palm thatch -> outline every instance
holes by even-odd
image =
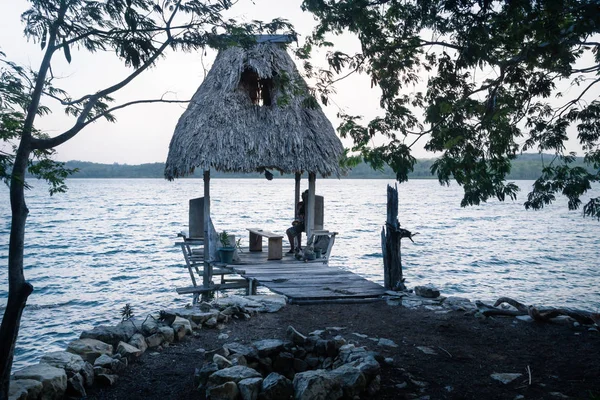
[[[267,169],[277,170],[283,173],[307,172],[319,174],[324,177],[332,175],[339,176],[342,171],[338,164],[343,152],[343,147],[330,122],[317,104],[311,107],[306,106],[306,85],[297,70],[293,61],[281,45],[266,42],[257,44],[248,49],[233,47],[219,52],[213,66],[178,122],[171,141],[165,169],[165,178],[171,179],[188,175],[198,168],[204,170],[213,169],[224,172],[261,172]]]

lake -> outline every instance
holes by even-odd
[[[49,197],[44,183],[35,181],[26,198],[30,212],[26,231],[25,274],[35,289],[24,312],[20,335],[15,354],[14,370],[37,361],[43,353],[63,349],[83,331],[101,323],[115,324],[119,321],[121,308],[129,303],[137,315],[191,303],[191,295],[178,296],[174,288],[191,285],[180,249],[174,246],[177,233],[188,228],[188,199],[203,196],[203,181],[198,179],[183,179],[172,182],[156,179],[104,180],[73,179],[68,181],[69,192]],[[414,180],[399,186],[399,218],[403,227],[417,234],[414,245],[406,238],[402,243],[404,274],[408,288],[433,282],[443,294],[492,301],[501,296],[509,296],[528,304],[574,307],[594,311],[600,310],[600,221],[582,217],[581,211],[569,212],[563,199],[540,211],[526,211],[522,204],[532,181],[517,181],[522,190],[517,202],[491,201],[475,207],[461,208],[462,189],[456,185],[441,187],[436,180]],[[325,229],[339,232],[329,264],[347,269],[375,282],[383,283],[380,233],[386,218],[386,187],[393,181],[317,179],[317,194],[325,196]],[[293,218],[294,179],[212,179],[211,183],[212,215],[217,231],[226,230],[248,244],[246,228],[256,226],[283,234]],[[0,193],[0,311],[5,307],[7,294],[7,262],[10,215],[8,192],[6,186]]]

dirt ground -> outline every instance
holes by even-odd
[[[113,387],[94,390],[87,399],[201,399],[201,394],[193,388],[193,372],[203,364],[198,348],[209,351],[220,349],[225,342],[237,341],[245,343],[266,338],[285,338],[286,328],[291,325],[304,334],[329,327],[345,328],[332,335],[341,334],[347,340],[394,359],[394,364],[382,367],[382,385],[376,399],[558,399],[565,398],[582,399],[600,399],[600,333],[583,326],[575,327],[571,324],[522,322],[508,317],[478,318],[468,313],[455,311],[443,314],[423,309],[408,309],[380,302],[371,304],[287,306],[277,313],[258,315],[247,321],[231,320],[222,331],[202,329],[196,337],[189,336],[182,342],[173,344],[158,352],[148,351],[137,361],[120,374],[119,382]],[[506,385],[489,377],[494,373],[521,373],[520,377]],[[352,334],[364,334],[372,338],[387,338],[398,344],[398,348],[378,347],[376,342]],[[427,354],[418,348],[426,346],[436,354]],[[229,339],[219,340],[217,335],[227,332]]]

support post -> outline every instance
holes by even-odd
[[[296,220],[299,218],[298,213],[298,209],[297,204],[299,203],[300,199],[300,189],[301,173],[296,171],[295,176],[295,186],[294,209],[294,220]]]
[[[307,240],[309,240],[311,236],[314,229],[315,213],[314,214],[315,204],[315,198],[316,178],[316,174],[311,172],[309,175],[309,183],[307,204],[305,205],[306,219],[306,230]]]
[[[210,204],[210,170],[205,170],[203,174],[204,186],[204,221],[203,219],[204,227],[204,258],[203,265],[204,263],[203,278],[203,287],[209,287],[212,280],[212,265],[210,261],[210,256],[211,252],[210,245]],[[208,293],[203,291],[202,295],[203,299],[208,299]]]
[[[405,290],[404,280],[402,271],[401,254],[401,241],[403,229],[401,229],[398,219],[398,195],[397,186],[394,188],[388,185],[387,190],[387,218],[385,227],[382,228],[381,236],[384,267],[384,287],[393,290]]]

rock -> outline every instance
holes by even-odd
[[[220,298],[214,302],[216,304],[223,309],[229,306],[237,306],[245,309],[249,311],[260,312],[277,312],[287,304],[287,300],[285,296],[277,295],[261,295],[243,296],[231,295],[229,296]]]
[[[443,307],[454,311],[469,311],[477,309],[476,305],[466,298],[459,297],[453,296],[449,296],[451,297],[446,298],[442,304]]]
[[[378,341],[377,345],[379,346],[386,347],[397,348],[398,346],[395,342],[389,339],[381,338]]]
[[[119,372],[125,369],[128,364],[128,362],[126,358],[122,358],[124,359],[113,359],[110,368],[114,373]]]
[[[533,319],[528,315],[519,315],[515,317],[517,320],[527,322],[533,322]]]
[[[113,374],[100,374],[96,376],[96,381],[98,385],[105,386],[112,386],[117,382],[118,378],[118,376]]]
[[[145,336],[149,336],[154,334],[158,332],[158,329],[160,325],[158,319],[151,316],[150,316],[144,320],[141,327],[142,332]]]
[[[421,297],[428,298],[436,298],[440,296],[440,292],[436,287],[431,284],[427,284],[429,285],[420,286],[416,286],[414,289],[416,295]]]
[[[112,365],[113,359],[112,357],[104,354],[97,358],[94,363],[94,367],[100,367],[110,369],[111,365]]]
[[[365,376],[369,381],[374,377],[379,374],[380,369],[380,365],[373,356],[366,356],[352,362],[351,365],[359,369]]]
[[[281,352],[274,358],[273,363],[273,369],[278,372],[285,374],[293,369],[294,358],[293,354],[286,352]]]
[[[166,326],[162,326],[158,328],[159,332],[163,335],[164,341],[164,342],[169,343],[173,343],[175,340],[175,333],[172,327]]]
[[[259,357],[269,356],[279,352],[283,349],[286,344],[287,343],[283,341],[278,339],[266,339],[262,340],[256,341],[252,343],[253,347],[257,349]]]
[[[70,342],[66,351],[71,353],[80,355],[83,360],[93,364],[96,359],[100,356],[104,354],[108,355],[112,355],[113,351],[113,346],[95,339],[80,339]]]
[[[233,400],[237,399],[239,394],[239,390],[237,384],[233,382],[225,382],[224,384],[216,386],[212,386],[207,389],[206,394],[206,398],[213,400]]]
[[[293,381],[294,395],[295,400],[311,400],[315,399],[332,400],[342,399],[343,391],[338,380],[327,371],[321,370],[315,370],[298,373],[296,374]]]
[[[155,333],[150,336],[146,337],[146,342],[148,347],[150,348],[154,348],[160,346],[164,341],[164,336],[160,333]]]
[[[130,322],[124,322],[114,326],[95,326],[92,330],[84,331],[80,334],[80,339],[94,339],[112,345],[115,349],[120,341],[127,341],[136,331],[134,324]]]
[[[251,346],[247,346],[237,342],[233,342],[231,343],[227,343],[223,345],[223,348],[229,351],[229,352],[238,354],[242,355],[248,359],[249,358],[254,359],[258,358],[258,352],[255,348]]]
[[[119,354],[129,361],[130,362],[134,361],[137,358],[142,355],[143,352],[139,349],[127,343],[123,342],[119,342],[118,346],[117,347],[117,354]]]
[[[225,333],[222,333],[218,335],[217,339],[220,340],[227,340],[229,337],[229,335]]]
[[[201,304],[201,308],[192,308],[188,309],[184,308],[179,309],[165,310],[165,314],[173,315],[192,321],[197,324],[201,325],[211,318],[217,318],[219,311],[214,309],[209,305],[207,303],[203,303],[204,305]]]
[[[187,334],[191,335],[193,332],[193,328],[191,322],[187,319],[177,316],[175,316],[175,319],[171,326],[172,326],[174,330],[178,331],[180,326],[184,327],[185,334]]]
[[[329,369],[331,368],[333,364],[333,359],[330,357],[328,357],[324,359],[322,363],[322,368],[325,369]]]
[[[218,354],[214,354],[213,357],[213,362],[217,365],[218,369],[222,369],[231,367],[232,366],[232,362],[226,358]]]
[[[211,375],[219,370],[218,366],[214,363],[207,363],[202,366],[202,368],[197,372],[198,386],[199,388],[204,386],[207,384],[208,380]]]
[[[294,389],[293,385],[291,381],[285,377],[275,372],[273,372],[264,379],[262,383],[261,395],[261,399],[268,400],[274,400],[287,399],[291,398],[294,394]]]
[[[422,352],[429,355],[437,355],[437,352],[431,348],[426,346],[417,346],[416,348]]]
[[[289,325],[286,331],[286,336],[288,340],[297,345],[303,345],[306,341],[307,338],[299,332],[293,327]]]
[[[85,385],[89,387],[93,384],[94,378],[93,366],[88,362],[83,360],[80,355],[64,351],[59,351],[57,352],[48,353],[42,356],[40,363],[51,365],[55,367],[64,369],[66,372],[68,377],[72,376],[78,373],[84,378]]]
[[[231,361],[232,365],[233,366],[237,365],[246,366],[248,365],[247,359],[242,355],[240,354],[233,354],[227,358]]]
[[[263,378],[247,378],[249,379],[244,379],[238,382],[238,387],[240,395],[242,400],[257,400],[262,386]]]
[[[305,361],[310,368],[315,368],[318,366],[319,362],[319,361],[318,357],[312,356],[308,356],[310,357],[306,357]]]
[[[330,371],[330,376],[334,377],[340,385],[342,389],[345,398],[352,399],[361,394],[366,389],[367,383],[366,377],[361,373],[359,369],[348,365],[344,365],[339,368]]]
[[[208,385],[209,387],[221,385],[226,382],[231,381],[236,383],[244,379],[253,378],[262,378],[259,372],[251,368],[243,366],[233,366],[233,367],[222,369],[215,372],[208,378]]]
[[[376,375],[371,381],[368,385],[367,390],[367,394],[370,396],[375,396],[379,391],[381,387],[381,377],[380,375]]]
[[[87,395],[84,385],[85,381],[83,375],[77,373],[70,377],[67,381],[67,385],[66,396],[70,397],[81,398],[85,398]]]
[[[9,400],[21,400],[38,399],[42,392],[43,386],[41,382],[37,380],[31,379],[11,379],[9,387]]]
[[[504,384],[508,384],[523,375],[519,373],[493,373],[490,375],[492,379],[496,380]]]
[[[45,400],[57,399],[61,399],[63,398],[67,388],[67,376],[64,369],[55,367],[47,364],[39,364],[29,366],[19,371],[15,372],[14,377],[15,380],[30,379],[41,382],[42,386],[40,397]]]
[[[204,301],[203,301],[198,305],[198,309],[203,312],[209,312],[213,310],[213,306],[211,304]]]
[[[218,321],[216,317],[212,317],[205,321],[203,325],[207,327],[208,328],[213,328],[217,327]]]
[[[148,345],[145,338],[142,334],[138,333],[135,333],[131,338],[128,343],[129,344],[134,347],[138,349],[143,353],[147,350],[148,346]]]
[[[175,337],[175,341],[179,342],[180,341],[184,339],[187,334],[187,331],[185,326],[178,324],[180,325],[173,324],[172,327],[173,332],[174,330]]]
[[[101,366],[97,366],[93,368],[95,377],[102,374],[111,374],[112,372],[110,368],[100,367]]]
[[[365,339],[368,338],[368,335],[364,334],[356,333],[352,333],[352,335],[357,336],[357,337]]]
[[[301,359],[297,358],[296,357],[293,361],[293,370],[297,372],[303,372],[308,370],[309,368],[307,362]]]

